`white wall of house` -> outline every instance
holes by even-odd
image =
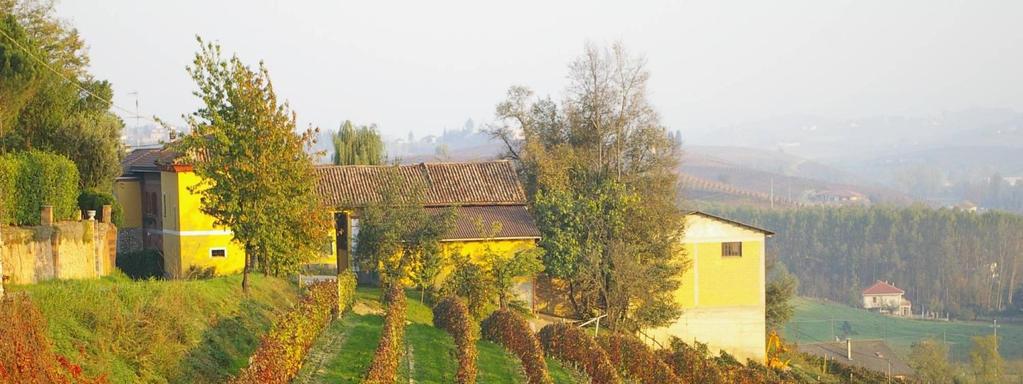
[[[903,294],[880,294],[876,295],[866,294],[863,297],[863,305],[865,309],[878,309],[897,308],[901,305],[903,298]]]

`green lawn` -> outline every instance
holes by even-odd
[[[383,318],[379,315],[358,315],[349,313],[340,321],[336,322],[320,337],[310,354],[311,358],[303,368],[295,384],[318,383],[358,383],[368,368],[378,341]],[[406,339],[411,350],[411,372],[407,356],[403,363],[402,371],[405,376],[411,374],[416,383],[452,383],[457,369],[457,361],[453,339],[443,331],[432,326],[432,312],[429,307],[419,302],[416,294],[409,292],[407,319],[410,323],[407,328]],[[481,340],[478,344],[478,382],[482,384],[525,383],[519,361],[497,344]],[[357,300],[367,308],[382,309],[379,289],[359,288],[357,292]],[[550,370],[557,384],[566,384],[579,382],[576,375],[554,360],[549,360]]]
[[[197,281],[165,280],[133,281],[120,275],[95,280],[50,281],[39,284],[13,287],[12,291],[26,291],[46,318],[48,335],[58,353],[81,365],[89,375],[107,374],[110,383],[166,382],[175,383],[221,383],[248,364],[248,358],[258,345],[260,335],[265,332],[276,315],[289,309],[298,297],[298,289],[287,281],[253,275],[250,294],[241,293],[240,275]]]
[[[884,339],[899,353],[905,356],[914,342],[929,337],[940,341],[947,340],[955,360],[962,361],[967,360],[972,343],[971,338],[975,336],[988,335],[993,332],[992,323],[950,321],[952,322],[902,319],[889,317],[835,303],[798,298],[795,299],[796,311],[794,318],[786,325],[784,335],[788,342],[820,342],[844,338],[847,334],[854,339]],[[1001,352],[1006,359],[1023,359],[1023,325],[1015,324],[999,324],[998,332]]]

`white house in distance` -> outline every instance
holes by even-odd
[[[886,281],[878,280],[875,284],[866,289],[862,292],[864,308],[870,310],[876,310],[881,313],[890,314],[896,316],[911,316],[911,303],[908,299],[904,298],[905,291],[897,287]]]

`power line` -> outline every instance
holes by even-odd
[[[0,28],[0,33],[18,48],[40,64],[64,80],[70,83],[89,96],[94,97],[107,103],[117,109],[129,114],[128,117],[143,118],[157,124],[162,124],[161,122],[151,117],[138,115],[136,110],[135,112],[115,104],[111,99],[107,99],[96,94],[84,87],[76,80],[69,78],[64,74],[50,66],[50,64],[37,56],[30,50],[23,46],[16,40]]]

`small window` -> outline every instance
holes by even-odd
[[[722,245],[722,256],[731,257],[742,257],[742,242],[723,242]]]
[[[217,258],[225,258],[227,253],[225,248],[213,248],[211,249],[210,250],[210,257]]]

